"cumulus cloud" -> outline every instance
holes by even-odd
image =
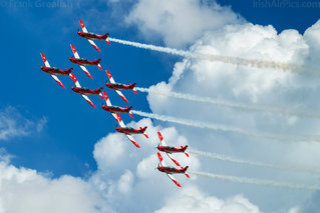
[[[223,200],[206,194],[202,192],[194,186],[188,186],[183,189],[179,192],[172,195],[168,197],[164,206],[160,209],[155,211],[155,213],[163,213],[172,212],[181,213],[185,212],[196,213],[200,212],[203,213],[229,213],[233,212],[250,213],[260,213],[259,208],[251,203],[245,198],[241,195],[234,196],[234,197]]]
[[[37,121],[32,121],[25,117],[16,109],[14,107],[8,106],[0,112],[0,140],[8,140],[15,137],[20,137],[29,135],[35,132],[41,132],[42,130],[45,126],[48,120],[44,117]]]
[[[157,150],[156,147],[159,142],[157,135],[157,130],[161,132],[168,144],[174,146],[178,146],[188,144],[188,142],[184,136],[180,135],[174,127],[164,128],[153,124],[150,119],[142,119],[138,122],[133,122],[128,125],[136,128],[147,125],[148,127],[146,134],[150,135],[150,139],[138,135],[134,136],[137,142],[141,145],[141,149],[137,149],[127,138],[118,133],[110,134],[99,141],[95,146],[94,154],[99,168],[88,181],[101,192],[101,196],[105,198],[108,203],[113,203],[118,212],[126,212],[129,208],[131,212],[152,212],[161,206],[163,202],[166,194],[170,194],[178,190],[177,188],[166,175],[159,172],[156,168],[159,162],[156,154]],[[191,156],[191,160],[183,154],[178,154],[174,157],[183,165],[188,165],[194,169],[199,169],[200,163],[196,157]],[[188,185],[191,181],[182,175],[177,175],[177,178],[182,185]],[[170,165],[174,164],[166,157],[166,162]],[[192,182],[196,177],[192,177]],[[117,143],[122,145],[115,145]],[[107,155],[110,153],[111,157]],[[115,155],[112,153],[118,153]]]
[[[52,212],[59,212],[63,213],[72,212],[84,212],[88,213],[109,212],[112,210],[104,203],[98,195],[88,183],[81,179],[66,175],[56,179],[52,179],[38,173],[34,170],[23,168],[17,168],[4,162],[0,162],[0,212],[11,212],[20,213],[31,212],[35,213]]]
[[[151,88],[155,90],[187,93],[192,95],[232,101],[241,104],[255,104],[281,107],[285,106],[297,110],[317,110],[320,103],[317,98],[320,84],[317,78],[310,77],[307,69],[297,75],[294,70],[285,72],[270,68],[262,70],[250,67],[245,67],[192,59],[186,59],[175,64],[171,78],[166,82],[161,82]],[[240,22],[235,22],[207,30],[190,48],[190,52],[231,56],[252,59],[260,59],[272,61],[283,61],[317,67],[319,63],[319,22],[312,26],[302,35],[295,30],[286,30],[278,33],[272,26],[263,26]],[[319,123],[318,119],[299,118],[291,115],[276,115],[268,113],[253,113],[195,103],[149,93],[148,100],[152,113],[184,118],[191,120],[199,120],[240,127],[255,132],[264,132],[282,135],[316,135],[319,130]],[[269,163],[286,165],[292,167],[298,166],[310,169],[320,169],[316,163],[319,155],[320,145],[311,140],[304,144],[285,143],[281,141],[260,139],[238,136],[228,133],[212,133],[194,128],[174,125],[188,140],[190,144],[200,150],[219,152],[254,160],[255,159]],[[177,40],[170,29],[179,29],[174,23],[179,23],[179,15],[173,12],[170,17],[162,14],[170,14],[170,9],[166,9],[166,5],[158,5],[154,9],[151,4],[140,0],[136,7],[128,18],[131,23],[139,23],[139,28],[147,38],[155,32],[163,38],[166,43],[171,46],[179,46],[193,40],[182,36],[182,43]],[[245,187],[225,184],[220,184],[204,180],[198,183],[204,190],[209,188],[217,194],[227,194],[231,196],[238,192],[242,192],[245,196],[255,200],[261,209],[268,211],[286,211],[308,199],[311,193],[305,193],[271,190],[266,193],[260,193],[260,188]],[[207,170],[242,176],[262,177],[287,181],[293,180],[313,184],[318,181],[315,177],[303,175],[288,175],[287,173],[236,166],[222,163],[213,165],[211,161],[201,160],[201,167]],[[141,9],[147,8],[155,14],[152,18],[142,20]],[[164,31],[160,16],[171,21],[165,26],[170,30]],[[274,195],[282,198],[275,200]],[[265,204],[272,202],[272,206]]]
[[[114,209],[118,212],[157,212],[232,212],[257,213],[261,211],[272,212],[296,212],[305,207],[291,207],[305,205],[307,209],[317,209],[318,193],[310,199],[311,205],[303,202],[313,195],[308,192],[263,188],[259,186],[252,186],[218,182],[202,178],[194,178],[188,179],[181,175],[176,177],[185,188],[177,188],[166,176],[155,169],[158,163],[155,146],[159,143],[155,133],[161,130],[168,143],[174,145],[182,145],[187,144],[199,150],[216,152],[276,164],[298,165],[319,169],[319,165],[315,163],[319,157],[320,144],[312,142],[299,146],[293,144],[267,140],[259,140],[244,136],[238,136],[228,133],[215,133],[195,128],[176,125],[169,128],[163,128],[154,124],[150,119],[144,119],[129,124],[134,127],[149,125],[148,132],[152,137],[148,140],[141,136],[135,136],[142,149],[136,149],[126,137],[118,133],[109,134],[96,143],[93,154],[98,166],[97,170],[86,180],[69,176],[65,176],[55,179],[42,175],[33,170],[18,168],[4,163],[0,163],[0,212],[110,212]],[[318,61],[320,23],[316,23],[301,36],[296,30],[287,30],[279,33],[271,26],[261,26],[243,22],[230,9],[216,5],[204,6],[198,0],[179,1],[154,1],[140,0],[128,16],[127,22],[136,24],[144,35],[148,36],[157,34],[170,46],[183,46],[193,41],[190,51],[271,60],[283,60],[289,62],[317,65]],[[318,80],[295,74],[282,72],[273,69],[259,70],[251,68],[193,59],[186,59],[175,64],[171,78],[166,82],[161,82],[152,88],[161,90],[182,92],[214,98],[222,98],[248,104],[252,103],[282,105],[297,108],[319,108],[320,103],[316,97],[320,93]],[[148,100],[151,110],[155,113],[229,125],[236,126],[254,131],[271,132],[275,134],[314,134],[320,130],[317,120],[244,112],[178,100],[167,97],[150,94]],[[184,165],[190,165],[190,169],[231,175],[288,181],[298,181],[312,184],[318,181],[314,177],[291,174],[214,162],[192,156],[188,159],[182,154],[176,158]],[[19,127],[4,134],[6,138],[17,135],[14,130]],[[16,127],[17,123],[10,121],[11,126]],[[40,200],[35,205],[34,200]]]
[[[200,0],[180,0],[174,1],[166,0],[162,1],[154,0],[139,0],[131,11],[126,20],[129,23],[137,25],[139,30],[147,37],[155,36],[164,40],[167,45],[176,47],[185,45],[193,41],[203,34],[203,31],[217,29],[228,24],[232,24],[241,22],[239,17],[227,7],[222,7],[215,3],[208,5],[202,4]]]

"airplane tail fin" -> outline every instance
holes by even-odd
[[[142,134],[143,133],[146,131],[147,127],[146,125],[144,128],[140,127],[140,129],[142,130]],[[150,137],[146,134],[143,135],[148,139]]]
[[[96,62],[99,69],[102,70],[102,68],[100,64],[101,59],[98,59],[94,61]]]
[[[71,69],[66,69],[66,73],[69,74],[73,71],[73,68],[69,68]]]
[[[105,100],[105,98],[102,92],[103,88],[102,86],[101,89],[100,87],[97,91],[99,92],[99,96],[103,99],[101,100]]]
[[[102,38],[106,40],[108,38],[109,34],[110,33],[107,33],[103,35]]]
[[[184,172],[186,172],[189,167],[190,166],[187,166],[183,169],[181,170]]]
[[[188,147],[188,145],[184,146],[181,146],[182,151],[184,152],[187,157],[189,157],[189,154],[186,152],[185,152]]]
[[[136,85],[136,83],[134,83],[130,86],[132,86],[132,89],[135,94],[138,94],[136,90],[134,88]]]
[[[107,33],[103,35],[103,39],[110,45],[110,42],[108,40],[109,33]]]
[[[128,109],[128,113],[133,119],[133,114],[129,111],[134,107],[132,106],[128,107],[125,108]]]

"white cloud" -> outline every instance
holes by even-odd
[[[134,7],[127,18],[127,23],[136,24],[141,32],[146,36],[150,38],[155,36],[164,40],[167,45],[177,47],[193,42],[207,30],[217,29],[227,24],[240,23],[240,18],[227,7],[222,7],[214,3],[211,5],[204,5],[198,0],[174,0],[176,1],[166,0],[161,1],[155,0],[140,0]]]
[[[4,109],[4,110],[0,112],[0,140],[8,140],[15,137],[27,136],[35,132],[41,132],[43,128],[44,128],[48,120],[44,117],[39,120],[40,121],[33,121],[26,118],[22,115],[21,115],[19,111],[13,107],[9,106]]]
[[[118,182],[118,188],[121,193],[126,194],[130,193],[132,189],[132,185],[134,181],[134,177],[132,173],[128,169],[120,178]]]
[[[307,205],[317,210],[317,205],[305,204],[304,201],[312,195],[308,192],[274,189],[227,183],[192,177],[191,180],[181,175],[176,177],[184,188],[177,188],[166,176],[155,169],[158,163],[155,146],[158,142],[156,132],[161,130],[170,145],[178,145],[189,144],[191,148],[222,153],[247,159],[292,165],[299,164],[310,168],[319,169],[319,165],[315,163],[319,156],[320,145],[316,143],[300,145],[255,139],[223,133],[217,133],[188,127],[178,126],[163,129],[159,126],[155,126],[149,119],[143,119],[136,123],[132,122],[132,126],[149,126],[147,133],[152,137],[148,140],[141,136],[135,136],[142,149],[136,149],[126,137],[118,133],[110,134],[98,141],[94,150],[94,156],[99,169],[87,180],[66,176],[54,179],[42,175],[33,170],[13,167],[5,163],[0,164],[0,212],[109,212],[115,209],[119,212],[143,212],[177,212],[230,212],[257,213],[261,211],[274,212],[297,212],[298,208],[291,207]],[[169,46],[182,46],[197,39],[190,50],[199,52],[300,63],[310,63],[315,66],[318,62],[320,22],[307,30],[303,36],[294,30],[283,31],[279,34],[272,26],[262,26],[244,23],[228,8],[222,8],[217,5],[205,6],[196,0],[179,1],[154,1],[140,0],[127,18],[127,22],[137,24],[145,36],[158,34]],[[264,70],[191,59],[186,59],[175,65],[172,75],[168,82],[162,82],[153,87],[169,91],[175,91],[254,104],[262,104],[266,103],[301,108],[318,108],[320,104],[316,97],[320,93],[318,79],[311,79],[305,76],[282,72],[270,69]],[[318,121],[277,115],[242,112],[161,97],[149,94],[148,99],[152,111],[156,113],[237,126],[255,131],[292,134],[316,134],[319,130]],[[184,165],[191,165],[190,169],[249,177],[261,177],[265,179],[296,180],[307,184],[316,182],[318,178],[237,166],[191,156],[191,162],[183,154],[176,158]],[[9,128],[10,134],[3,132],[5,138],[16,136],[19,128]],[[320,199],[316,196],[311,199],[312,204],[316,203]],[[9,119],[7,123],[14,127],[18,124]],[[21,128],[20,135],[24,133],[26,128]],[[256,203],[259,207],[250,202]]]
[[[181,213],[185,212],[192,213],[199,213],[197,212],[206,213],[231,213],[235,212],[240,213],[260,213],[259,208],[256,206],[250,203],[247,199],[240,195],[230,198],[223,200],[217,198],[212,196],[207,195],[195,187],[193,186],[189,186],[184,188],[179,192],[172,195],[168,197],[164,206],[160,209],[154,212],[157,213],[165,213],[170,212]]]
[[[317,98],[320,91],[320,85],[318,79],[305,74],[290,73],[272,69],[259,69],[248,67],[231,65],[202,60],[185,59],[181,62],[176,63],[171,77],[168,82],[161,82],[152,88],[164,91],[173,91],[217,99],[228,100],[238,103],[281,106],[303,110],[318,110],[320,103]],[[306,31],[304,35],[299,34],[296,30],[286,30],[279,33],[271,26],[261,26],[248,23],[223,26],[218,29],[208,30],[190,49],[195,52],[239,57],[251,59],[259,59],[302,64],[309,66],[316,66],[319,62],[318,53],[320,41],[320,26],[319,22]],[[289,116],[281,116],[269,113],[246,112],[211,106],[150,94],[147,99],[153,113],[162,114],[194,120],[198,120],[240,127],[255,132],[292,135],[315,135],[320,131],[318,119],[308,119]],[[216,152],[240,157],[246,159],[262,161],[275,164],[283,164],[293,167],[300,166],[300,167],[319,170],[319,165],[315,163],[320,155],[320,144],[311,142],[303,144],[298,144],[291,142],[285,143],[233,135],[221,132],[217,133],[173,124],[181,134],[187,138],[191,146],[200,150]],[[217,195],[226,195],[231,196],[240,192],[259,205],[262,210],[280,212],[284,211],[288,212],[291,207],[304,203],[312,194],[308,192],[284,191],[279,191],[275,189],[268,189],[262,193],[260,187],[243,186],[218,183],[203,179],[197,182],[202,190],[212,190]],[[295,181],[312,184],[317,183],[317,177],[291,174],[274,171],[235,166],[203,159],[201,163],[201,168],[209,171],[246,177],[257,177],[291,182]],[[148,34],[163,31],[162,26],[154,24],[149,28],[142,22],[141,30]],[[160,34],[166,42],[167,34]],[[147,163],[140,163],[141,171]],[[159,16],[155,11],[155,21]],[[266,205],[270,202],[274,205]],[[149,3],[145,3],[147,8]]]
[[[109,212],[111,209],[102,200],[89,184],[82,179],[69,176],[63,176],[57,179],[51,179],[38,173],[34,170],[22,168],[17,168],[0,161],[0,213],[12,212],[19,213],[31,212],[35,213],[52,212],[68,213],[69,212],[84,212],[88,213]]]

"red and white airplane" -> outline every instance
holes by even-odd
[[[107,83],[105,84],[108,88],[113,89],[114,89],[121,98],[126,102],[128,102],[128,101],[121,91],[122,90],[131,90],[135,93],[137,94],[137,92],[134,88],[136,84],[137,83],[127,85],[118,83],[116,83],[111,74],[110,71],[106,70],[106,72],[110,81],[110,83]]]
[[[134,145],[138,148],[140,148],[139,144],[136,143],[134,139],[131,135],[134,134],[143,134],[146,138],[150,138],[149,137],[148,135],[144,133],[146,131],[147,127],[142,128],[141,126],[140,129],[141,130],[132,128],[126,126],[123,121],[118,119],[118,120],[120,127],[117,127],[116,130],[117,131],[121,133],[124,133]],[[122,118],[119,115],[120,119]]]
[[[77,87],[72,87],[72,90],[77,93],[81,94],[84,99],[93,107],[95,107],[95,106],[91,100],[86,96],[89,95],[99,95],[103,100],[104,98],[101,92],[103,88],[92,90],[87,88],[81,87],[81,86],[74,74],[70,74],[70,77],[74,82],[76,86]]]
[[[180,164],[172,157],[172,153],[185,153],[186,156],[189,157],[189,155],[186,151],[186,150],[188,147],[188,145],[184,146],[181,146],[181,148],[172,147],[167,145],[161,133],[159,131],[158,134],[160,141],[159,145],[157,147],[158,150],[166,153],[169,158],[178,166],[182,168]]]
[[[57,75],[68,75],[72,72],[73,68],[67,69],[64,71],[59,69],[55,67],[51,67],[44,54],[42,53],[40,53],[40,54],[45,65],[46,66],[40,66],[40,69],[45,72],[50,74],[55,81],[62,87],[65,88],[65,87],[62,83],[58,78]]]
[[[179,169],[172,167],[167,166],[163,160],[163,158],[159,152],[157,152],[158,157],[160,162],[157,168],[160,172],[166,173],[169,178],[179,187],[181,187],[180,183],[176,180],[172,174],[186,174],[186,170],[188,169],[188,166],[185,167],[181,169]],[[189,176],[190,175],[186,176],[189,177]]]
[[[131,112],[130,112],[133,107],[132,106],[130,107],[120,108],[122,107],[114,106],[112,105],[110,100],[107,95],[105,91],[103,91],[104,98],[106,102],[106,105],[103,105],[102,108],[103,109],[106,111],[113,113],[128,113],[133,119],[133,116]]]
[[[94,59],[94,61],[90,61],[86,59],[80,58],[80,57],[75,48],[73,44],[70,45],[74,55],[74,58],[69,58],[69,60],[73,63],[78,64],[82,70],[86,73],[89,78],[93,78],[89,72],[86,68],[85,66],[98,66],[99,69],[102,70],[102,68],[100,64],[101,59]]]
[[[107,42],[110,46],[110,42],[108,40],[109,33],[107,33],[103,35],[99,35],[92,33],[88,32],[85,26],[81,20],[79,20],[80,26],[81,24],[82,32],[78,32],[78,35],[88,40],[91,45],[98,51],[101,51],[98,47],[94,42],[93,40],[103,40]]]

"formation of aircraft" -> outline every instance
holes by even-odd
[[[94,59],[94,61],[90,61],[86,59],[80,58],[79,54],[78,54],[76,49],[75,48],[73,44],[70,44],[71,48],[74,55],[74,58],[69,58],[70,61],[75,64],[78,64],[82,70],[86,73],[89,78],[93,78],[89,72],[86,68],[85,66],[97,66],[101,71],[102,69],[102,68],[100,64],[101,59]]]
[[[103,91],[104,87],[93,89],[82,87],[76,77],[72,72],[73,68],[62,70],[58,68],[50,66],[44,54],[40,53],[45,66],[40,66],[40,69],[44,72],[50,74],[55,81],[62,87],[65,88],[61,81],[56,77],[59,75],[65,75],[70,77],[76,86],[71,87],[72,91],[81,95],[92,107],[97,108],[89,98],[88,95],[98,95],[107,104],[102,105],[102,109],[110,113],[118,123],[119,126],[114,129],[118,132],[124,134],[138,149],[140,146],[136,141],[132,135],[144,135],[148,140],[149,136],[145,133],[148,127],[140,127],[137,129],[127,126],[121,118],[120,114],[128,113],[133,118],[131,111],[134,106],[126,107],[121,107],[112,105],[111,101],[106,92]],[[178,161],[173,158],[172,154],[179,153],[183,153],[189,158],[189,154],[185,151],[189,146],[172,147],[167,145],[161,133],[158,131],[158,135],[160,142],[156,149],[160,150],[157,154],[160,162],[157,168],[160,172],[166,173],[171,180],[179,187],[182,187],[173,176],[172,174],[185,174],[189,179],[190,175],[186,172],[189,166],[182,167]],[[89,78],[93,79],[93,78],[85,66],[96,66],[102,71],[102,68],[100,64],[101,59],[95,59],[91,61],[81,58],[73,44],[70,44],[74,57],[68,58],[71,62],[78,65],[85,73]],[[126,103],[129,100],[123,95],[122,91],[131,90],[136,94],[138,93],[135,89],[136,83],[130,84],[128,85],[116,82],[108,69],[106,72],[109,82],[106,82],[104,86],[115,91]],[[93,40],[103,40],[110,44],[108,40],[109,33],[102,35],[88,32],[85,26],[81,20],[78,20],[81,26],[82,32],[78,31],[78,35],[88,40],[91,45],[98,51],[101,52],[100,50]],[[178,168],[167,166],[162,156],[160,152],[166,153],[166,154],[174,163]]]
[[[161,133],[159,132],[158,131],[158,136],[160,140],[160,142],[158,146],[157,147],[158,150],[162,152],[165,152],[170,159],[178,166],[180,167],[181,165],[172,157],[172,153],[185,153],[186,156],[189,157],[189,155],[186,151],[188,145],[184,146],[181,146],[181,148],[171,147],[173,146],[168,146],[164,140],[164,139]]]
[[[186,150],[188,147],[188,145],[184,146],[181,146],[181,148],[171,147],[173,146],[168,146],[165,141],[164,138],[160,132],[157,132],[158,136],[160,141],[157,147],[158,150],[167,154],[168,157],[173,161],[176,166],[180,167],[180,169],[179,169],[172,167],[167,167],[163,160],[163,158],[159,152],[157,153],[160,161],[160,164],[163,166],[158,166],[158,170],[162,172],[164,172],[168,174],[177,173],[184,173],[186,177],[190,178],[189,174],[186,171],[188,167],[182,167],[178,161],[173,158],[172,154],[175,153],[184,153],[188,158],[189,156],[189,155],[186,151]],[[180,184],[174,179],[169,175],[168,175],[173,181],[176,185],[180,186]]]

